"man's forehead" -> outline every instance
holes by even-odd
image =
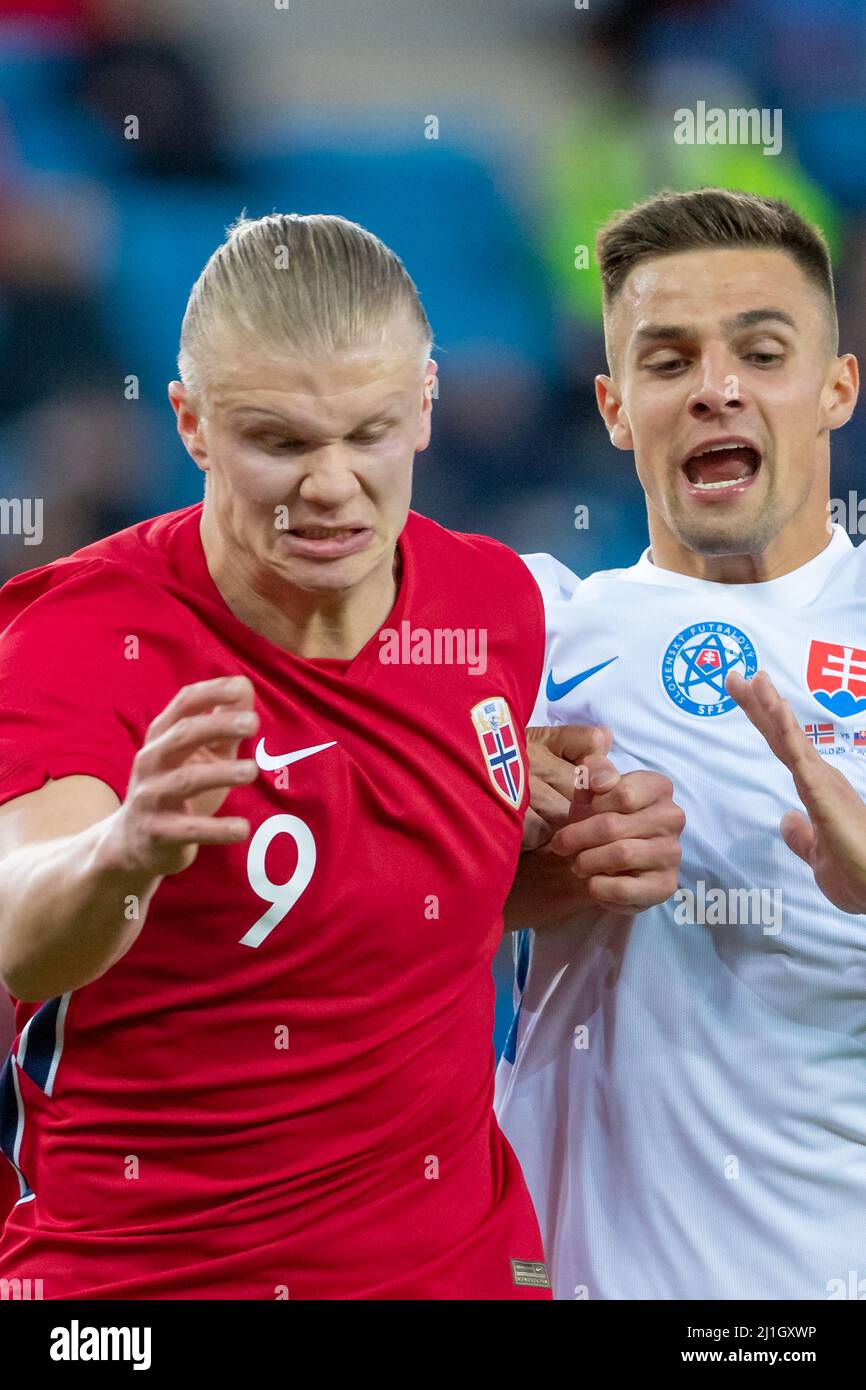
[[[242,365],[214,369],[210,394],[213,404],[220,410],[234,414],[288,410],[349,412],[370,407],[385,408],[399,404],[418,385],[419,363],[405,357],[384,356],[380,353],[358,351],[316,359],[282,355],[249,360]]]
[[[763,248],[723,248],[671,254],[641,263],[632,271],[621,290],[613,310],[618,329],[630,337],[646,324],[687,325],[723,323],[730,328],[767,306],[775,306],[796,324],[817,307],[818,292],[807,280],[797,263],[787,253]]]

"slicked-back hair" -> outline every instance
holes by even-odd
[[[370,231],[338,215],[277,213],[254,219],[242,215],[228,230],[226,239],[212,254],[190,293],[182,325],[178,366],[181,380],[196,396],[206,393],[216,341],[230,343],[233,351],[264,349],[269,351],[324,356],[360,346],[388,346],[389,336],[402,318],[417,333],[419,364],[426,360],[432,347],[432,332],[416,287],[398,256]]]

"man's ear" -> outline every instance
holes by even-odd
[[[850,419],[857,401],[859,390],[859,372],[857,360],[851,353],[835,359],[834,369],[830,375],[822,393],[821,406],[821,427],[832,430],[841,427]]]
[[[600,374],[595,379],[596,400],[612,444],[620,450],[633,451],[633,443],[630,425],[622,405],[620,390],[614,379],[608,376]]]
[[[415,444],[415,452],[420,452],[427,448],[430,441],[432,425],[432,403],[436,396],[436,392],[438,365],[435,360],[429,359],[426,365],[423,395],[418,432]]]
[[[203,418],[200,414],[198,404],[187,388],[179,381],[171,381],[168,387],[168,394],[171,405],[175,413],[178,432],[188,452],[199,468],[206,472],[210,466],[202,428]]]

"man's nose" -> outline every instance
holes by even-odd
[[[323,506],[337,506],[352,498],[359,490],[358,481],[337,445],[319,451],[310,458],[308,469],[299,489],[301,496],[305,501]]]
[[[737,412],[743,405],[741,385],[735,363],[726,352],[708,352],[702,360],[702,368],[700,382],[689,397],[688,408],[691,415],[696,418]]]

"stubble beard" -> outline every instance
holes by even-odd
[[[771,480],[757,513],[746,519],[732,516],[715,518],[711,515],[703,516],[689,515],[684,507],[673,507],[667,522],[682,545],[698,554],[709,556],[741,555],[756,556],[764,552],[785,524],[785,518],[781,515]],[[713,504],[720,510],[725,504]]]

